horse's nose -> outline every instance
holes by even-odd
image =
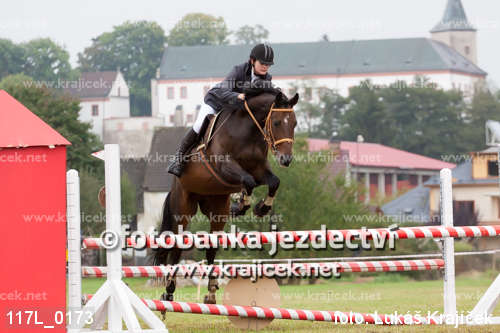
[[[293,156],[291,155],[281,155],[280,158],[280,165],[287,167],[289,166],[293,158]]]

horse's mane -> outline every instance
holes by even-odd
[[[269,87],[259,88],[251,87],[253,88],[247,88],[243,91],[246,97],[246,98],[250,98],[258,96],[262,94],[267,93],[271,94],[275,96],[282,92],[278,89]]]

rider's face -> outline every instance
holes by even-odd
[[[254,63],[254,70],[257,75],[264,75],[268,72],[270,65],[262,64],[259,60],[255,60]]]

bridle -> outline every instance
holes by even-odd
[[[262,134],[269,148],[275,153],[277,152],[277,146],[282,143],[288,142],[293,143],[295,139],[291,138],[283,138],[276,140],[273,133],[272,129],[272,125],[271,118],[273,112],[294,112],[293,108],[274,108],[275,103],[272,104],[265,121],[264,129],[262,128],[247,104],[247,101],[245,101],[244,104],[246,111],[247,111],[257,127]]]

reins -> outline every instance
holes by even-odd
[[[295,141],[291,138],[282,138],[278,140],[275,139],[272,129],[271,117],[273,112],[294,112],[293,108],[274,108],[275,103],[272,104],[269,112],[266,118],[264,128],[260,125],[247,103],[246,100],[244,104],[246,110],[263,136],[268,146],[273,152],[277,152],[277,146],[282,143],[289,142],[293,143]]]

